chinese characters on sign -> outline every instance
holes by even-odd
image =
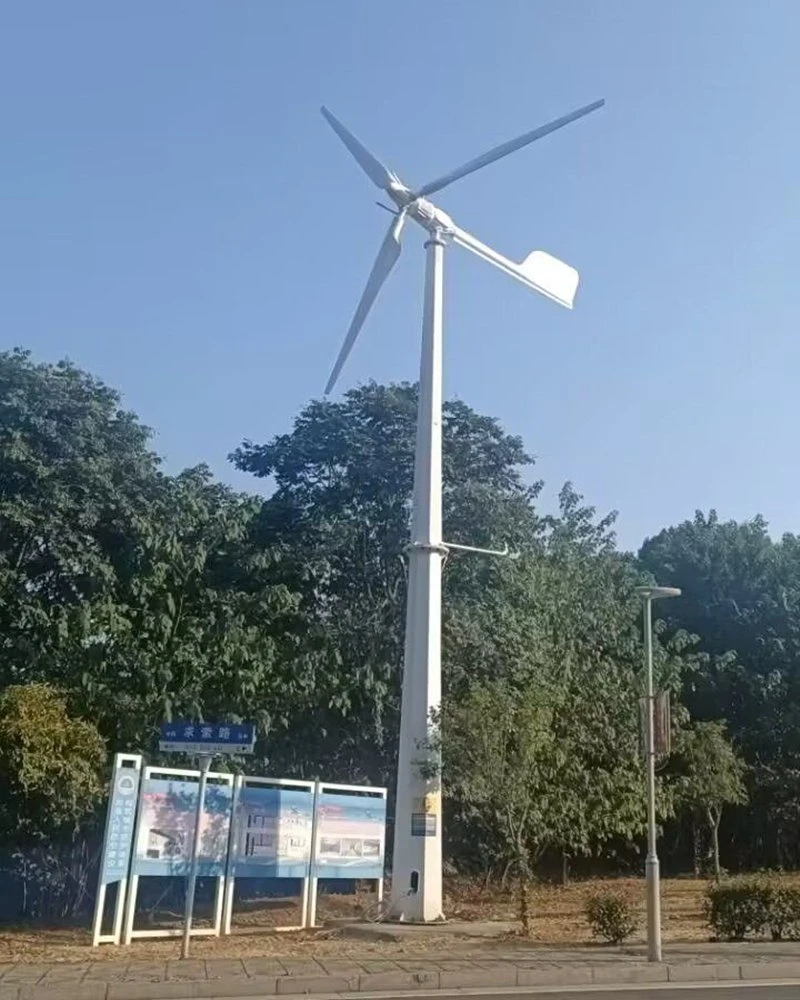
[[[193,754],[238,754],[249,754],[253,752],[255,737],[254,725],[248,724],[174,722],[161,724],[161,736],[159,746],[163,752],[183,752]]]
[[[129,866],[135,821],[137,797],[140,775],[137,769],[120,767],[115,771],[112,792],[108,809],[107,828],[102,863],[101,878],[102,884],[107,885],[127,878]]]

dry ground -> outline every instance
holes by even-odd
[[[342,937],[336,927],[315,931],[278,933],[274,928],[299,921],[298,900],[271,900],[234,907],[234,934],[225,938],[200,938],[193,942],[193,955],[199,958],[240,958],[260,956],[348,956],[392,958],[425,951],[497,948],[498,942],[467,940],[444,934],[418,937],[406,944],[390,942],[369,943]],[[499,942],[506,950],[515,942],[557,946],[588,944],[593,940],[584,917],[584,905],[588,895],[610,888],[625,893],[640,910],[643,926],[644,884],[642,879],[576,881],[566,886],[537,885],[532,892],[532,936],[529,942],[507,936]],[[40,962],[48,961],[77,962],[100,960],[162,960],[177,957],[180,943],[174,939],[136,941],[122,952],[111,945],[92,950],[87,929],[49,929],[33,928],[0,929],[0,963],[19,961]],[[710,933],[702,915],[706,882],[687,878],[662,881],[663,938],[668,942],[709,941]],[[515,921],[514,892],[485,888],[468,880],[448,880],[445,889],[445,909],[449,918],[462,921]],[[357,919],[370,896],[321,895],[318,910],[318,920],[347,917]],[[179,926],[181,918],[177,913],[162,915],[158,925]],[[783,878],[800,885],[800,874]]]

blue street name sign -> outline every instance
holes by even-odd
[[[179,722],[161,723],[159,749],[165,752],[179,752],[204,755],[233,754],[253,754],[255,739],[255,728],[252,724]]]

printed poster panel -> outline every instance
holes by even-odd
[[[382,797],[325,792],[319,796],[317,808],[317,859],[315,875],[322,878],[351,878],[378,879],[383,877],[384,860],[383,855],[386,815],[386,799]]]
[[[313,792],[297,789],[244,784],[240,791],[236,812],[233,854],[233,876],[238,877],[287,878],[305,878],[308,874],[311,849],[313,808]]]
[[[127,878],[128,874],[135,823],[136,805],[140,779],[140,773],[137,768],[127,767],[116,767],[113,776],[101,865],[101,884],[108,885]]]
[[[134,859],[134,873],[139,875],[186,876],[189,870],[197,804],[198,782],[176,779],[147,778],[144,783],[139,827]],[[199,876],[221,876],[225,874],[232,805],[232,789],[230,785],[209,784],[206,788],[197,871]]]

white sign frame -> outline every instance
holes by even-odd
[[[315,782],[307,780],[237,775],[234,786],[228,860],[226,878],[223,925],[223,934],[227,935],[231,934],[235,879],[233,872],[236,839],[240,834],[237,824],[239,797],[244,786],[279,787],[295,788],[307,791],[311,798],[312,822],[309,866],[303,881],[300,925],[275,927],[269,929],[278,932],[296,931],[305,929],[309,926],[308,919],[310,896],[310,868],[313,851],[317,796]]]
[[[366,798],[381,798],[386,800],[388,795],[387,788],[378,786],[341,784],[320,781],[316,781],[314,793],[314,820],[312,830],[312,845],[310,865],[310,880],[309,903],[307,928],[313,929],[319,926],[316,921],[319,878],[316,874],[318,849],[317,822],[317,812],[320,795],[327,792],[338,793],[357,793]],[[376,880],[376,890],[379,904],[384,900],[384,876]],[[386,824],[383,823],[381,835],[381,856],[385,871],[385,848]]]
[[[136,904],[138,893],[139,875],[133,873],[130,877],[122,943],[129,945],[133,939],[173,937],[183,937],[184,928],[135,929],[134,925]],[[196,779],[199,785],[201,773],[199,769],[177,768],[149,766],[144,769],[140,786],[139,801],[131,858],[131,866],[135,861],[135,854],[139,839],[142,816],[141,806],[143,793],[149,779],[154,776],[163,776]],[[209,936],[220,937],[222,925],[223,901],[226,878],[224,874],[216,877],[213,926],[209,928],[191,928],[191,937]],[[234,783],[234,776],[229,773],[209,771],[208,779],[232,787]]]
[[[97,947],[101,944],[109,943],[119,945],[121,940],[126,898],[128,887],[130,867],[136,843],[135,839],[138,826],[138,815],[134,825],[134,838],[131,844],[128,860],[128,874],[117,882],[112,929],[111,934],[102,934],[102,926],[108,887],[103,881],[103,874],[111,816],[111,805],[118,772],[124,768],[135,771],[139,784],[139,794],[141,793],[143,755],[116,753],[114,758],[108,805],[104,829],[102,853],[99,866],[97,887],[92,927],[92,947]],[[137,794],[137,811],[140,797]]]

